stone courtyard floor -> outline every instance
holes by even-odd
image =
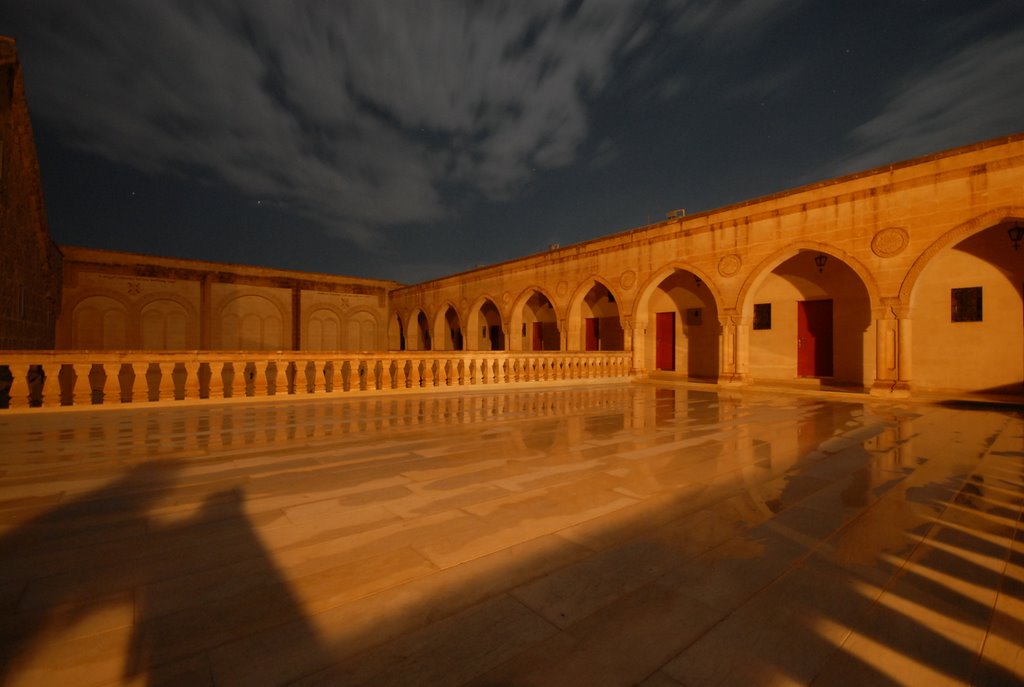
[[[0,416],[0,683],[7,685],[243,685],[282,684],[504,685],[1017,684],[1024,680],[1024,421],[1017,407],[835,401],[805,395],[720,392],[651,383],[538,390],[184,406]]]

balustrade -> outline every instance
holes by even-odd
[[[51,408],[95,405],[110,406],[135,403],[238,399],[249,397],[308,396],[356,392],[440,390],[506,384],[554,383],[628,376],[629,360],[625,354],[589,353],[432,352],[428,351],[338,355],[309,358],[254,353],[137,351],[100,352],[54,351],[0,351],[0,409]]]

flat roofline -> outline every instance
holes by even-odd
[[[484,266],[473,268],[416,284],[403,286],[395,290],[412,289],[491,270],[498,269],[520,262],[541,257],[567,253],[580,248],[618,239],[623,237],[655,230],[668,225],[677,224],[796,195],[817,189],[835,186],[871,176],[879,175],[945,158],[1024,140],[1024,131],[957,147],[871,168],[841,176],[815,182],[687,215],[632,228],[550,250],[538,252]]]
[[[98,262],[104,264],[124,264],[126,260],[116,260],[114,256],[134,258],[141,264],[173,268],[206,269],[210,271],[227,271],[248,275],[259,275],[321,280],[339,283],[357,283],[385,287],[391,290],[404,285],[392,280],[379,279],[285,269],[247,264],[232,263],[163,256],[125,251],[77,246],[59,245],[58,249],[62,252],[65,262]]]

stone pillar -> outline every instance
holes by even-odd
[[[719,382],[725,384],[744,384],[749,382],[749,334],[752,322],[743,318],[736,309],[727,309],[720,318],[721,333],[720,338],[720,361]]]
[[[876,334],[875,338],[876,354],[876,363],[875,378],[871,388],[871,395],[909,397],[911,380],[910,340],[911,324],[908,314],[909,308],[901,304],[897,298],[883,298],[883,306],[874,311]]]
[[[199,329],[200,343],[199,348],[202,350],[209,350],[212,348],[211,279],[210,273],[204,273],[201,279],[200,290],[200,298]]]
[[[624,346],[627,360],[629,360],[629,374],[643,376],[645,373],[643,366],[642,354],[645,347],[645,330],[632,318],[627,317],[623,318],[624,338]]]

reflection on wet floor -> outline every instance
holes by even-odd
[[[0,416],[0,676],[4,684],[552,684],[1013,684],[1024,680],[1024,422],[1018,410],[835,402],[803,396],[716,392],[649,385],[619,385],[497,394],[460,394]]]

